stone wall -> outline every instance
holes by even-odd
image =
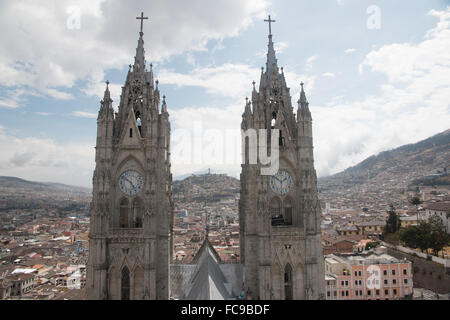
[[[400,259],[406,259],[412,262],[413,279],[414,287],[419,287],[443,294],[450,293],[450,268],[446,268],[442,265],[433,261],[430,261],[426,259],[403,252],[397,250],[392,248],[387,248],[388,254]]]

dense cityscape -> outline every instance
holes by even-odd
[[[2,188],[1,211],[0,255],[1,299],[84,299],[84,287],[86,279],[86,263],[88,254],[89,210],[90,198],[88,194],[74,195],[47,194],[45,190],[33,195],[33,206],[25,200],[18,201],[30,192],[27,188]],[[353,189],[348,188],[329,192],[321,191],[323,249],[326,267],[327,299],[345,299],[372,298],[362,293],[361,282],[367,280],[362,276],[352,285],[351,273],[361,274],[360,264],[377,263],[387,270],[389,266],[401,263],[407,271],[406,275],[399,274],[395,281],[404,285],[392,290],[389,298],[400,298],[429,299],[445,299],[449,285],[436,285],[430,280],[422,279],[421,286],[412,288],[416,275],[410,261],[403,261],[405,253],[378,245],[368,250],[368,243],[379,244],[387,219],[387,205],[392,197],[381,204],[379,198],[372,198],[372,203],[363,196],[358,202]],[[190,263],[207,236],[224,263],[239,263],[239,224],[238,220],[239,180],[220,174],[209,173],[200,175],[193,175],[181,181],[175,181],[173,187],[175,207],[174,216],[174,263]],[[433,211],[444,212],[448,220],[450,201],[450,190],[448,186],[430,187],[424,186],[410,194],[419,196],[425,201],[419,209],[419,219],[427,219]],[[402,227],[407,227],[418,221],[418,208],[408,202],[408,192],[398,192],[396,203]],[[444,265],[435,272],[434,278],[448,279],[448,266]],[[385,185],[381,184],[372,191],[382,199]],[[449,252],[448,248],[441,252],[441,257],[448,262]],[[374,299],[386,295],[375,289],[372,294]],[[423,265],[424,270],[428,268],[426,258],[415,265]],[[409,255],[410,260],[419,259],[420,249],[417,254]],[[17,198],[19,208],[12,208],[11,203]],[[405,186],[396,187],[396,193]]]

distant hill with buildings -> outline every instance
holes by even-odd
[[[91,196],[93,189],[76,186],[67,185],[58,183],[46,182],[40,182],[30,181],[15,177],[4,176],[0,176],[0,191],[5,194],[8,194],[16,192],[32,194],[55,194],[59,195],[82,196]]]
[[[214,202],[219,201],[222,199],[231,197],[234,198],[240,194],[240,183],[238,179],[222,174],[213,174],[207,173],[205,174],[194,174],[182,180],[174,181],[172,185],[173,196],[175,200],[180,199],[187,201],[193,201],[200,202],[198,201]]]
[[[424,140],[411,144],[406,145],[371,156],[358,164],[332,176],[324,177],[319,179],[319,186],[326,187],[337,184],[350,186],[376,182],[383,182],[396,181],[401,182],[406,185],[415,184],[429,184],[430,181],[434,181],[438,184],[450,184],[449,172],[450,170],[450,129]]]
[[[396,208],[402,208],[408,205],[408,197],[418,191],[418,186],[438,186],[442,188],[450,187],[450,178],[449,174],[450,166],[450,129],[424,140],[406,145],[371,156],[358,164],[332,176],[318,178],[319,199],[325,204],[340,208],[368,209],[374,212],[384,213],[392,204]]]

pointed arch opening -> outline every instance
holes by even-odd
[[[271,125],[271,129],[274,129],[275,127],[277,116],[277,114],[274,110],[272,113]]]
[[[282,132],[283,134],[283,130],[280,129],[279,132],[279,146],[284,146],[285,138],[284,139]]]
[[[275,197],[271,199],[269,207],[270,207],[270,213],[272,221],[272,226],[285,224],[284,223],[284,220],[282,215],[281,212],[281,202],[279,198]]]
[[[283,204],[284,215],[284,223],[287,225],[292,225],[292,219],[293,207],[293,203],[292,198],[288,196],[289,197],[286,197]]]
[[[135,115],[138,128],[140,134],[142,135],[142,123],[141,116],[139,111],[137,111]]]
[[[143,300],[144,298],[144,274],[143,269],[139,266],[138,266],[134,269],[133,274],[133,300]]]
[[[288,263],[285,268],[284,273],[284,282],[285,300],[292,300],[293,298],[293,271],[291,265]]]
[[[125,266],[122,268],[121,275],[121,300],[130,300],[130,274],[129,270],[127,266]]]
[[[129,220],[129,203],[128,199],[124,198],[123,198],[120,203],[119,225],[120,228],[128,228],[129,224],[128,222]]]
[[[135,228],[142,228],[142,224],[143,214],[142,215],[143,209],[143,205],[142,200],[138,197],[134,199],[132,205],[132,213],[133,221],[132,226]]]

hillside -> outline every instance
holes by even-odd
[[[347,169],[342,172],[325,178],[319,179],[321,184],[327,183],[334,180],[341,181],[342,183],[361,184],[376,180],[401,180],[407,182],[435,173],[442,172],[450,166],[450,129],[422,141],[412,144],[405,145],[395,149],[379,153],[368,158],[356,165]]]
[[[239,180],[224,174],[202,174],[198,175],[192,175],[182,180],[174,181],[172,189],[174,198],[176,201],[187,202],[216,202],[226,198],[234,198],[239,195],[240,189],[240,185]]]
[[[90,202],[92,194],[91,189],[75,186],[71,186],[58,183],[49,183],[29,181],[15,177],[0,176],[0,211],[17,210],[28,210],[33,209],[54,207],[64,210],[79,206],[83,207]]]
[[[374,202],[384,198],[382,205],[386,205],[390,199],[398,198],[398,194],[402,194],[406,188],[416,185],[450,185],[449,173],[450,167],[450,129],[419,142],[402,146],[392,150],[382,152],[366,159],[358,164],[332,176],[320,178],[318,184],[322,197],[326,201],[343,194],[353,194],[355,202],[372,195]]]
[[[72,186],[58,183],[50,183],[30,181],[22,179],[16,177],[0,176],[0,192],[17,191],[32,193],[62,193],[66,194],[87,195],[91,195],[91,189],[76,186]]]

